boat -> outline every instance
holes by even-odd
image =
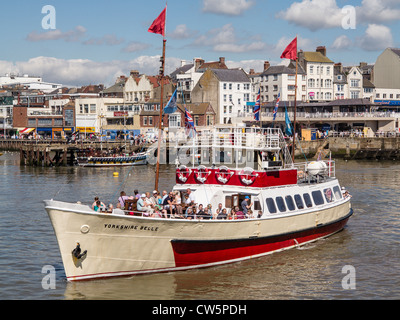
[[[147,157],[148,157],[147,153],[143,152],[144,153],[118,155],[110,156],[79,156],[76,158],[79,166],[84,167],[109,167],[122,166],[126,166],[147,165]]]
[[[56,235],[66,275],[68,281],[84,281],[103,278],[130,276],[142,274],[179,271],[216,266],[260,257],[284,250],[295,248],[332,235],[344,229],[353,212],[350,201],[336,177],[335,163],[332,159],[299,163],[293,163],[288,143],[280,129],[230,128],[228,132],[215,128],[200,132],[193,137],[188,137],[186,144],[176,143],[177,148],[191,150],[190,154],[185,152],[183,157],[178,157],[176,165],[176,184],[170,189],[181,193],[182,200],[186,192],[193,194],[196,203],[211,208],[213,214],[220,204],[225,208],[240,207],[244,200],[250,206],[247,214],[243,219],[228,214],[226,219],[193,215],[189,218],[178,218],[174,215],[160,216],[155,213],[138,212],[130,207],[123,215],[94,212],[88,204],[70,203],[54,200],[45,200],[45,206]]]

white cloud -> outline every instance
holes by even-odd
[[[11,62],[5,61],[0,61],[0,74],[10,73],[25,74],[39,76],[43,77],[43,81],[57,83],[67,86],[78,86],[101,83],[108,86],[114,83],[116,78],[121,75],[128,75],[131,70],[138,70],[142,73],[150,75],[157,75],[160,67],[160,56],[142,56],[130,61],[115,60],[115,61],[100,62],[84,59],[61,59],[41,56],[24,61]],[[181,58],[167,58],[166,74],[170,73],[180,66]]]
[[[26,38],[26,40],[33,42],[53,40],[64,40],[68,42],[73,42],[80,41],[81,38],[85,35],[87,30],[82,26],[78,26],[74,29],[66,32],[62,32],[60,29],[52,30],[42,33],[38,33],[35,31],[31,32]]]
[[[369,24],[364,36],[358,39],[357,42],[358,46],[367,51],[378,51],[386,49],[388,47],[393,47],[393,37],[390,28],[382,25],[374,24]]]
[[[361,6],[356,8],[357,16],[358,21],[362,23],[381,23],[400,20],[400,6],[398,0],[363,0]]]
[[[353,43],[346,35],[342,35],[338,37],[337,37],[333,43],[331,47],[331,49],[338,50],[349,49],[353,44]]]
[[[337,27],[341,27],[344,14],[342,13],[342,9],[337,6],[336,0],[303,0],[300,2],[295,2],[287,9],[278,13],[277,17],[288,21],[293,24],[307,28],[313,31],[329,28]]]
[[[245,0],[203,0],[203,12],[206,12],[218,14],[234,16],[241,15],[253,5],[255,1]]]
[[[87,40],[83,42],[83,44],[88,45],[107,45],[109,46],[118,45],[124,42],[125,40],[122,38],[118,38],[113,34],[108,34],[98,38],[92,38]]]
[[[131,42],[121,51],[130,53],[134,52],[137,52],[145,50],[151,46],[148,44],[143,43],[139,42]]]
[[[244,41],[239,40],[236,34],[234,27],[230,24],[227,24],[220,28],[213,29],[207,32],[207,34],[199,36],[193,43],[194,46],[202,46],[200,47],[208,46],[212,47],[212,51],[219,52],[238,53],[260,51],[267,49],[267,45],[255,37],[251,40],[257,39],[251,42],[246,41],[249,39],[244,39]]]
[[[192,37],[194,34],[194,32],[190,31],[186,25],[185,24],[181,24],[176,27],[176,29],[170,34],[168,34],[168,36],[174,39],[186,39]]]

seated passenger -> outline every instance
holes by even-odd
[[[220,220],[226,220],[227,218],[228,217],[226,208],[225,208],[218,214],[217,219]]]
[[[119,203],[117,203],[116,207],[113,211],[113,214],[118,215],[125,215],[125,213],[121,208],[121,204]]]
[[[146,216],[148,216],[154,212],[154,210],[148,205],[145,202],[146,195],[144,194],[142,194],[140,199],[138,200],[137,205],[137,210],[140,212],[144,212],[142,213]]]
[[[96,211],[98,211],[94,209],[96,205],[97,201],[99,201],[99,197],[96,196],[94,199],[94,201],[92,205],[92,209]],[[105,204],[101,202],[100,203],[101,205],[105,207]]]
[[[238,206],[235,207],[236,214],[236,218],[239,219],[245,219],[246,217],[244,213],[242,212],[244,211],[240,211]]]
[[[106,210],[105,209],[105,208],[104,204],[103,204],[98,200],[97,200],[95,205],[94,207],[94,211],[98,212]]]

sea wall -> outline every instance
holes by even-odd
[[[332,137],[327,139],[312,141],[301,141],[300,143],[301,149],[297,145],[296,158],[304,157],[311,158],[316,158],[321,153],[322,157],[328,157],[330,152],[331,152],[333,158],[340,158],[357,160],[362,159],[393,160],[400,160],[400,138],[396,137],[392,138],[383,137],[371,138],[343,137]]]

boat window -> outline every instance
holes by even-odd
[[[290,211],[294,211],[295,210],[295,206],[292,196],[289,195],[285,197],[285,199],[287,207]]]
[[[297,208],[300,209],[304,209],[304,204],[302,199],[300,195],[298,194],[297,193],[294,197],[294,199],[296,203]]]
[[[342,194],[340,188],[337,186],[336,185],[333,189],[335,197],[335,198],[339,200],[340,199],[342,199]]]
[[[310,195],[308,193],[304,193],[306,194],[303,194],[303,196],[306,206],[309,208],[313,206],[312,203]]]
[[[331,188],[327,188],[323,190],[326,201],[329,203],[334,201],[333,194]]]
[[[284,201],[282,197],[277,197],[276,200],[277,206],[280,212],[286,212],[286,207]]]
[[[261,210],[261,205],[259,200],[255,200],[254,203],[254,210]]]
[[[319,190],[315,191],[313,191],[312,194],[313,199],[315,204],[317,205],[321,205],[325,203],[324,202],[321,191]]]
[[[225,208],[231,208],[232,206],[232,196],[226,196],[225,199]]]
[[[266,201],[267,206],[270,213],[272,214],[277,212],[277,208],[276,208],[274,200],[271,198],[267,198]]]

